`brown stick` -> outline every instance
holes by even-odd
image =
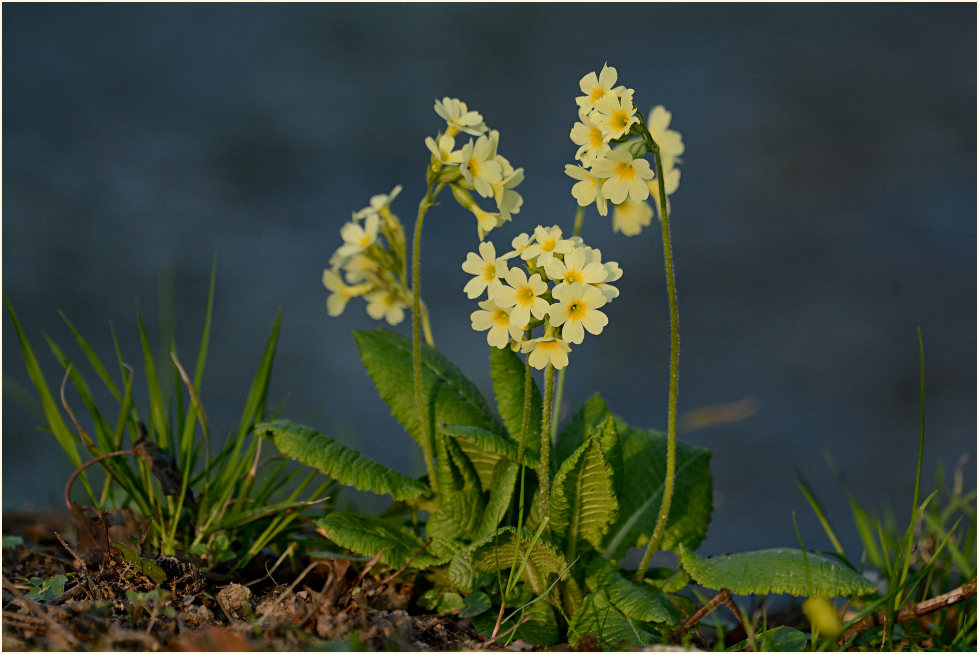
[[[953,590],[943,594],[903,608],[895,616],[894,621],[898,623],[911,620],[938,611],[976,596],[977,592],[977,579],[973,579]],[[880,612],[865,617],[848,629],[840,639],[841,643],[875,626],[886,624],[886,613]]]
[[[386,585],[395,579],[403,573],[417,557],[421,555],[429,546],[433,541],[430,538],[420,549],[416,551],[408,561],[396,571],[389,575],[379,582],[382,585]]]
[[[719,606],[730,600],[732,593],[730,589],[725,588],[721,590],[716,594],[705,604],[700,607],[683,622],[671,635],[671,639],[681,637],[696,624]]]

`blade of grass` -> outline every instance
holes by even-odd
[[[120,402],[122,401],[117,387],[101,360],[62,310],[59,314],[73,335],[77,343],[84,353],[90,364],[114,398]]]
[[[167,427],[164,411],[165,406],[156,369],[155,358],[147,336],[141,313],[137,304],[137,320],[146,373],[150,410],[150,422],[151,436],[155,436],[156,444],[171,455],[175,455]]]
[[[807,481],[800,471],[796,469],[797,485],[809,503],[813,511],[816,515],[833,546],[838,555],[844,556],[844,551],[829,522],[821,505]]]

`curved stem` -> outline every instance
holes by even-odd
[[[555,370],[552,364],[548,363],[545,373],[545,386],[543,402],[542,422],[540,433],[540,464],[538,470],[542,521],[548,517],[550,485],[549,467],[550,449],[551,444],[550,431],[552,402],[554,391],[554,376]]]
[[[426,468],[430,485],[437,496],[438,492],[434,458],[434,439],[428,424],[426,407],[423,399],[421,349],[421,317],[422,312],[420,294],[420,256],[422,227],[425,215],[434,203],[435,198],[445,184],[439,184],[434,190],[429,182],[428,191],[420,203],[414,231],[412,253],[412,355],[415,401],[418,417],[419,433],[424,453]],[[430,327],[426,316],[426,341],[431,343]]]
[[[661,540],[670,509],[673,495],[676,463],[676,426],[678,387],[679,327],[677,297],[667,205],[662,163],[659,146],[655,143],[646,127],[644,119],[639,112],[643,135],[648,148],[654,154],[658,184],[661,221],[670,322],[671,338],[667,430],[667,461],[662,502],[656,524],[636,575],[637,581],[641,581],[649,564],[652,555]]]

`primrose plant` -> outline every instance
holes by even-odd
[[[709,560],[692,554],[705,536],[712,509],[708,450],[676,441],[678,314],[670,239],[668,195],[677,190],[682,137],[668,127],[672,115],[659,105],[646,116],[636,110],[633,90],[617,84],[617,71],[609,66],[581,78],[576,122],[570,133],[577,163],[566,167],[577,209],[569,236],[558,226],[536,226],[515,237],[505,252],[485,237],[521,212],[523,201],[516,189],[525,174],[497,152],[501,136],[462,101],[446,97],[434,104],[445,128],[424,141],[431,155],[413,233],[410,276],[405,231],[390,206],[402,188],[374,197],[341,228],[342,241],[323,276],[329,315],[339,315],[353,298],[363,297],[369,315],[397,326],[411,310],[411,339],[383,328],[353,333],[363,362],[390,411],[422,450],[428,475],[418,480],[381,466],[315,429],[282,419],[255,425],[284,454],[358,489],[392,496],[394,503],[380,517],[337,511],[318,520],[319,531],[336,545],[395,567],[409,566],[428,575],[433,585],[422,602],[440,610],[458,609],[488,635],[517,637],[546,645],[595,635],[606,646],[666,641],[697,606],[680,591],[692,580],[708,588],[823,596],[867,593],[873,590],[854,569],[799,550],[774,550]],[[608,329],[623,270],[580,237],[585,208],[594,205],[602,217],[612,204],[612,229],[628,236],[640,234],[658,211],[665,265],[671,333],[667,433],[631,427],[612,413],[601,396],[593,396],[560,431],[555,419],[574,346]],[[420,247],[424,218],[447,185],[454,199],[475,217],[479,245],[459,260],[471,278],[461,291],[478,304],[469,317],[473,330],[486,333],[496,412],[461,371],[437,350],[420,291]],[[679,568],[649,568],[651,555],[658,550],[678,554]],[[637,570],[624,571],[620,564],[634,547],[646,547]],[[532,371],[543,371],[543,396]]]

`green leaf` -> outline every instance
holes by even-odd
[[[466,444],[472,444],[476,451],[484,453],[484,458],[491,463],[494,468],[497,461],[503,458],[516,462],[518,453],[518,444],[499,434],[483,428],[464,425],[448,425],[440,427],[443,433],[459,440],[466,452],[473,451],[472,447],[465,447]],[[539,458],[537,454],[525,449],[523,461],[524,465],[531,468],[536,468],[539,464]]]
[[[381,556],[380,561],[392,567],[401,567],[417,554],[412,563],[412,568],[421,569],[446,563],[449,558],[439,558],[426,550],[418,554],[424,545],[421,539],[407,528],[392,524],[375,517],[341,512],[331,514],[321,519],[316,523],[331,541],[342,547],[362,555],[372,557],[385,548],[391,548]]]
[[[644,545],[654,528],[661,503],[665,478],[667,439],[665,435],[654,431],[631,428],[617,421],[621,446],[622,478],[618,519],[608,532],[604,542],[604,557],[610,559],[620,559],[630,547]],[[681,545],[691,549],[697,547],[705,536],[712,509],[712,484],[709,466],[710,456],[709,450],[678,441],[676,448],[676,470],[674,491],[669,515],[659,549],[674,551]]]
[[[388,404],[393,415],[420,445],[424,442],[420,434],[414,391],[412,360],[412,346],[410,340],[383,328],[370,331],[355,331],[354,335],[365,367],[373,380],[381,398]],[[428,409],[428,426],[433,430],[440,425],[466,425],[482,428],[500,435],[504,435],[504,430],[475,386],[463,375],[459,369],[436,350],[422,344],[422,389],[423,403]],[[482,465],[473,460],[485,489],[490,484],[494,465]]]
[[[518,355],[508,348],[491,348],[490,359],[490,372],[498,409],[512,440],[519,443],[522,428],[524,395],[525,364]],[[536,454],[540,448],[539,436],[542,417],[542,407],[541,394],[535,382],[531,376],[530,411],[528,429],[525,444],[526,449]]]
[[[538,601],[523,608],[511,612],[501,625],[498,632],[503,633],[512,628],[514,623],[527,619],[512,635],[513,639],[527,642],[548,647],[558,643],[559,635],[558,627],[554,609],[544,601]],[[491,637],[497,618],[497,610],[482,613],[473,620],[473,627],[487,638]]]
[[[754,646],[759,651],[803,652],[809,650],[809,642],[806,634],[794,628],[783,625],[754,635]],[[744,647],[734,646],[731,651],[741,651]],[[742,641],[743,645],[748,641]]]
[[[535,535],[524,529],[519,542],[519,553],[516,558],[518,570],[526,557],[528,562],[524,569],[523,576],[537,595],[547,590],[549,575],[563,573],[568,567],[565,560],[556,548],[540,539],[530,547]],[[490,574],[503,570],[508,570],[514,565],[516,544],[516,530],[512,527],[504,527],[487,537],[473,544],[468,553],[474,572]]]
[[[33,577],[27,580],[35,587],[31,589],[24,595],[27,599],[39,602],[47,602],[64,593],[64,587],[71,577],[75,577],[75,573],[69,573],[54,576],[43,580],[37,577]]]
[[[119,542],[110,542],[109,546],[118,550],[123,559],[128,563],[138,572],[148,577],[155,583],[159,585],[164,584],[167,580],[166,574],[158,564],[151,560],[141,557],[136,551],[124,544]]]
[[[552,533],[567,544],[566,553],[572,559],[585,542],[598,549],[611,523],[617,518],[618,502],[615,495],[613,470],[606,458],[598,434],[615,434],[614,420],[609,415],[598,431],[564,461],[555,475],[550,496],[550,513]]]
[[[318,470],[342,483],[364,491],[391,495],[396,501],[420,496],[430,491],[426,484],[402,475],[381,465],[314,429],[284,419],[256,424],[255,429],[257,434],[271,438],[279,451],[285,456]]]
[[[493,533],[502,521],[510,507],[515,490],[520,467],[517,463],[507,460],[502,460],[497,463],[488,501],[485,507],[480,524],[477,530],[477,537],[483,537]]]
[[[584,405],[575,413],[559,436],[553,454],[555,461],[559,464],[584,443],[587,435],[593,432],[610,414],[605,402],[600,395],[595,394],[586,401]]]
[[[631,620],[614,606],[605,591],[599,590],[588,595],[585,599],[582,607],[572,618],[569,625],[569,642],[576,648],[584,636],[594,636],[603,649],[633,649],[638,646],[644,646],[648,644],[652,635],[638,623]]]
[[[459,614],[459,618],[468,618],[477,616],[491,609],[492,607],[492,602],[489,596],[485,592],[478,591],[469,595],[465,599],[465,608]]]
[[[758,594],[783,593],[799,596],[839,597],[874,593],[877,589],[867,579],[839,562],[795,549],[779,548],[708,558],[702,558],[681,547],[679,551],[680,564],[696,582],[708,588],[717,589],[728,588],[737,594]],[[808,563],[811,588],[807,588],[806,559]]]
[[[612,604],[626,616],[641,621],[664,622],[673,627],[678,626],[683,619],[683,615],[672,603],[666,594],[657,591],[647,585],[637,585],[623,577],[614,564],[600,557],[596,557],[589,566],[586,575],[586,583],[593,590],[602,590],[606,592]]]
[[[468,540],[474,537],[483,512],[483,498],[480,482],[475,469],[456,441],[441,435],[438,442],[438,462],[437,475],[439,483],[439,507],[429,518],[426,529],[428,536],[454,539],[461,538]]]
[[[2,549],[12,548],[23,544],[23,538],[19,536],[13,535],[7,535],[2,538]]]

